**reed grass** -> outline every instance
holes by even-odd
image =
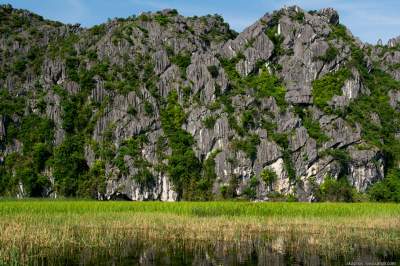
[[[181,244],[188,248],[193,248],[200,243],[210,245],[221,243],[229,247],[264,245],[270,250],[277,253],[292,252],[301,252],[305,254],[318,254],[326,257],[350,254],[360,247],[383,252],[396,253],[400,250],[400,204],[356,203],[352,204],[334,203],[262,203],[240,202],[184,202],[174,203],[152,202],[109,202],[65,200],[61,201],[37,200],[25,200],[21,201],[5,200],[0,202],[0,264],[15,261],[19,263],[31,263],[32,259],[60,254],[68,255],[77,250],[89,249],[91,256],[96,256],[106,250],[112,253],[123,253],[127,246],[136,241],[144,245],[158,243]]]

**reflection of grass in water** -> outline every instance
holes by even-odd
[[[81,201],[41,201],[0,201],[0,262],[14,260],[26,262],[30,256],[61,256],[73,256],[75,251],[83,248],[89,250],[87,256],[99,256],[106,251],[116,254],[126,252],[127,245],[142,243],[144,245],[158,243],[161,248],[164,244],[182,243],[185,249],[193,249],[196,245],[222,243],[232,247],[239,246],[267,245],[275,253],[294,252],[323,255],[328,258],[338,254],[347,255],[360,248],[368,248],[390,252],[398,252],[400,248],[400,205],[364,203],[350,204],[257,203],[239,202],[212,202],[202,203],[188,202],[172,203],[150,202],[103,202]],[[243,247],[242,252],[247,252]]]

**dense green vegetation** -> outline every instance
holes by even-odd
[[[317,201],[334,201],[351,202],[357,200],[357,193],[355,189],[350,185],[345,177],[341,178],[337,180],[329,176],[326,176],[324,182],[317,189],[315,193],[315,197]]]
[[[3,116],[9,117],[13,114],[23,114],[23,113],[25,106],[25,98],[21,97],[15,97],[9,93],[9,91],[1,87],[0,92],[0,111]]]
[[[222,31],[215,27],[212,27],[209,32],[201,34],[200,38],[209,44],[209,43],[213,42],[220,43],[228,40],[233,39],[238,35],[238,33],[231,29],[230,30],[229,24],[225,22],[223,17],[222,16],[218,14],[213,14],[215,15],[205,15],[207,16],[201,18],[202,23],[204,24],[208,24],[207,19],[208,18],[212,18],[216,20],[218,24],[219,24],[227,28],[227,31]],[[189,31],[193,31],[190,28]],[[196,16],[192,18],[197,18]]]
[[[300,23],[302,23],[304,20],[305,15],[304,12],[300,11],[299,12],[295,12],[297,13],[292,17]]]
[[[56,183],[57,190],[61,195],[70,196],[85,196],[78,193],[84,189],[81,186],[86,174],[89,169],[84,156],[84,140],[81,136],[78,135],[74,136],[68,136],[61,145],[54,149],[54,156],[51,161],[51,165],[54,167],[54,173],[53,173]]]
[[[243,192],[243,195],[248,199],[252,200],[256,199],[257,195],[257,187],[258,187],[260,183],[259,179],[255,176],[251,177],[248,183]]]
[[[16,189],[16,185],[20,182],[24,183],[26,195],[34,196],[42,196],[49,183],[47,179],[42,173],[52,153],[53,129],[53,121],[33,114],[24,117],[21,121],[18,127],[10,123],[7,128],[8,133],[7,138],[10,143],[14,138],[23,140],[23,149],[22,154],[13,153],[5,158],[5,163],[0,165],[0,194],[16,192],[8,188]]]
[[[273,186],[274,182],[276,182],[278,178],[276,173],[272,170],[268,169],[264,169],[261,173],[260,176],[261,178],[269,188],[271,190],[273,190]]]
[[[313,97],[313,101],[316,106],[322,109],[324,109],[328,106],[328,102],[332,99],[333,96],[338,95],[338,96],[342,95],[342,90],[341,90],[344,85],[345,81],[351,77],[351,73],[349,69],[343,68],[336,72],[327,74],[321,78],[313,82],[312,93]]]
[[[387,182],[385,180],[378,182],[370,195],[373,200],[385,201],[392,200],[397,201],[395,194],[400,192],[400,187],[396,181],[399,179],[398,164],[400,160],[400,142],[396,135],[400,126],[400,113],[389,105],[389,92],[398,90],[400,87],[400,82],[395,80],[388,74],[377,68],[373,68],[372,71],[368,70],[367,64],[364,58],[363,51],[359,49],[352,44],[352,59],[351,63],[359,72],[370,93],[362,96],[353,101],[344,112],[346,119],[353,123],[357,122],[361,124],[362,128],[362,136],[369,144],[377,147],[382,150],[386,160],[386,172],[390,178]],[[379,117],[379,123],[374,122],[371,118],[374,113]],[[386,198],[382,197],[382,190],[391,191]]]
[[[210,65],[212,66],[208,66],[207,68],[213,78],[217,78],[219,74],[219,70],[217,66],[215,65]]]
[[[338,54],[338,50],[334,47],[331,44],[328,49],[326,51],[324,55],[317,58],[325,62],[330,62],[334,60],[337,56]]]
[[[257,153],[257,147],[260,143],[259,135],[253,134],[245,138],[236,140],[233,143],[233,145],[236,150],[240,150],[244,152],[247,156],[249,158],[254,161],[256,159]]]
[[[203,122],[204,126],[209,129],[213,129],[217,119],[218,118],[212,115],[207,117],[203,120]]]
[[[171,62],[179,67],[181,72],[181,75],[184,79],[186,76],[186,71],[187,67],[191,64],[191,59],[190,55],[184,54],[179,54],[172,56],[170,59]]]
[[[178,96],[176,91],[172,91],[168,97],[167,107],[161,112],[161,120],[163,128],[168,139],[169,146],[172,150],[172,154],[168,158],[168,162],[167,171],[177,193],[179,198],[188,199],[196,199],[197,190],[196,192],[197,184],[201,177],[201,165],[194,153],[192,146],[194,143],[193,137],[187,132],[182,129],[182,125],[186,119],[186,115],[178,102]]]
[[[269,97],[274,97],[278,105],[282,107],[286,106],[285,97],[286,90],[281,81],[274,75],[269,73],[268,69],[263,68],[259,74],[254,76],[250,76],[248,79],[248,83],[250,87],[256,89],[256,98]]]
[[[198,201],[199,200],[211,200],[215,198],[215,197],[212,193],[212,189],[214,181],[218,178],[215,172],[215,168],[216,164],[215,162],[215,158],[221,150],[216,150],[209,155],[208,158],[203,161],[202,170],[202,177],[197,183],[197,189],[199,192],[197,196]]]
[[[329,137],[325,135],[323,131],[322,131],[318,122],[318,121],[313,120],[309,111],[300,107],[295,107],[295,111],[299,116],[302,119],[303,125],[307,130],[309,136],[317,141],[317,144],[321,144],[329,140]]]
[[[282,35],[278,34],[278,28],[279,20],[281,17],[281,12],[274,12],[266,30],[265,33],[268,37],[273,43],[274,45],[273,56],[275,60],[277,56],[282,55],[286,52],[285,51],[282,46],[282,45],[284,38]],[[297,14],[295,19],[299,18],[304,20],[304,17],[302,18],[301,15],[297,18]]]
[[[170,23],[170,20],[168,16],[160,14],[159,14],[157,15],[156,15],[154,19],[156,20],[154,21],[157,21],[160,25],[165,26],[169,23]]]
[[[243,54],[239,53],[237,56],[229,60],[221,57],[218,58],[221,63],[221,64],[229,78],[232,89],[237,93],[244,90],[245,88],[244,84],[244,80],[236,70],[236,65],[240,60],[245,58]]]
[[[394,202],[400,202],[400,171],[399,169],[395,169],[390,171],[385,178],[385,179],[375,184],[369,189],[368,193],[373,200],[387,202],[393,201]]]
[[[400,142],[394,137],[400,125],[400,116],[399,112],[393,109],[389,104],[388,92],[391,90],[398,90],[400,83],[394,80],[385,73],[379,70],[375,70],[366,76],[364,78],[369,88],[371,88],[371,94],[359,97],[356,101],[352,102],[345,112],[346,118],[352,122],[359,122],[362,126],[362,132],[363,138],[373,145],[383,149],[388,160],[388,167],[390,168],[394,167],[395,162],[400,160]],[[381,124],[377,124],[372,121],[371,116],[373,113],[377,114]]]
[[[141,152],[143,148],[144,144],[149,143],[145,135],[139,135],[134,138],[129,139],[124,141],[121,145],[114,160],[114,164],[118,167],[122,174],[127,175],[129,174],[129,166],[126,161],[126,156],[129,156],[129,161],[133,167],[137,170],[137,174],[133,175],[133,179],[138,183],[141,189],[150,189],[154,186],[156,181],[154,177],[149,168],[151,166],[149,162],[143,159]]]
[[[347,29],[344,25],[340,24],[336,25],[331,25],[331,33],[330,33],[328,38],[329,40],[340,39],[344,41],[345,42],[349,43],[353,42],[353,41],[352,37],[347,34]]]

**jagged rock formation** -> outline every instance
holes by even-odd
[[[388,46],[373,46],[360,43],[339,21],[339,16],[333,8],[307,12],[294,5],[266,15],[239,34],[233,33],[219,16],[183,17],[173,9],[122,19],[115,19],[89,29],[48,21],[30,12],[3,5],[0,9],[1,27],[0,48],[2,55],[0,62],[1,111],[0,116],[0,194],[27,196],[91,196],[100,199],[128,198],[134,200],[155,200],[172,201],[182,199],[205,200],[236,196],[264,200],[289,194],[303,201],[315,200],[318,189],[327,177],[347,180],[357,191],[365,192],[371,184],[383,179],[388,169],[399,167],[400,51],[398,38],[389,41]]]

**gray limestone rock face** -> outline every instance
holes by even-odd
[[[257,148],[257,158],[254,163],[253,167],[255,175],[259,175],[264,168],[265,166],[269,165],[274,162],[279,158],[282,156],[281,151],[279,146],[273,142],[271,142],[266,138],[262,138],[260,144]]]
[[[301,182],[298,183],[297,186],[299,192],[299,196],[300,200],[305,201],[311,201],[315,200],[314,193],[313,189],[317,186],[320,186],[324,181],[327,176],[337,179],[339,174],[341,171],[341,167],[340,163],[336,161],[330,156],[322,157],[308,165],[305,174],[300,177]]]
[[[348,178],[350,182],[357,190],[361,192],[365,192],[369,186],[384,177],[384,164],[382,154],[377,150],[361,150],[356,147],[351,147],[348,149],[351,159],[351,163],[349,167],[349,174]]]
[[[339,16],[336,10],[332,8],[323,8],[325,9],[321,9],[318,13],[322,15],[322,16],[326,18],[328,23],[335,25],[339,24]]]
[[[300,128],[296,128],[295,132],[296,133],[292,135],[289,141],[291,151],[296,151],[303,147],[306,143],[309,138],[309,136],[307,132],[307,129],[303,127],[298,127]]]
[[[124,156],[124,161],[128,168],[128,173],[124,174],[117,168],[110,165],[106,165],[106,174],[107,178],[106,191],[104,197],[107,199],[112,199],[116,197],[123,197],[137,201],[150,200],[173,201],[177,200],[177,193],[174,191],[173,186],[166,174],[161,171],[157,170],[155,166],[158,164],[158,160],[155,147],[159,137],[163,135],[162,130],[158,130],[147,133],[148,142],[141,151],[142,158],[151,165],[150,171],[154,178],[154,184],[150,187],[144,187],[135,180],[135,175],[137,175],[139,171],[135,166],[133,160],[135,159],[128,155]]]
[[[291,112],[286,112],[284,113],[280,113],[279,116],[276,117],[277,131],[281,133],[285,132],[289,132],[300,126],[301,121],[300,118],[295,114]]]
[[[135,93],[129,93],[126,97],[119,95],[113,98],[113,101],[105,108],[104,115],[96,123],[93,136],[95,140],[101,140],[104,131],[112,127],[113,133],[117,143],[121,143],[125,139],[139,134],[142,132],[152,129],[158,129],[160,126],[160,122],[155,119],[159,114],[153,98],[149,95],[144,99],[139,98]],[[146,102],[152,106],[153,110],[153,114],[146,114],[145,110],[144,110]],[[141,116],[135,115],[135,116],[128,113],[129,106],[135,108],[139,114],[144,114]]]
[[[13,153],[21,153],[23,149],[23,143],[21,141],[14,139],[11,144],[6,145],[5,149],[3,150],[3,154],[5,155]]]
[[[346,147],[353,144],[357,144],[361,139],[361,131],[359,127],[354,128],[347,123],[346,121],[341,118],[337,118],[327,125],[323,127],[323,128],[330,140],[325,143],[324,146],[326,148],[341,148]]]
[[[213,129],[205,128],[203,124],[203,119],[211,115],[207,109],[203,107],[204,108],[199,108],[193,109],[189,115],[187,124],[184,129],[191,134],[195,138],[198,150],[197,158],[201,158],[207,155],[213,148],[215,144],[217,139],[214,132],[215,124]]]
[[[55,134],[54,139],[55,145],[57,145],[61,144],[64,139],[65,135],[65,131],[62,127],[62,118],[61,101],[61,97],[53,92],[52,90],[49,90],[45,98],[46,104],[47,102],[46,109],[46,116],[52,120],[54,122],[55,126]]]
[[[90,97],[91,100],[97,103],[102,103],[107,97],[111,96],[111,93],[104,88],[105,83],[102,79],[97,77],[95,80],[96,80],[96,87],[93,89],[92,89]]]
[[[215,159],[216,166],[215,167],[215,171],[218,178],[216,179],[223,182],[228,183],[233,174],[232,164],[234,163],[234,159],[232,151],[228,149],[228,144],[230,143],[227,143],[222,140],[220,142],[219,140],[219,145],[227,148],[223,149],[220,153],[218,153]],[[214,189],[215,193],[216,189]]]
[[[244,52],[245,59],[240,61],[236,66],[238,73],[244,76],[246,76],[253,72],[258,62],[263,62],[268,60],[271,56],[274,49],[274,45],[264,33],[260,33],[257,37],[251,39],[251,46],[247,48]]]
[[[155,65],[154,70],[156,75],[159,75],[165,71],[170,64],[170,63],[167,52],[164,50],[160,50],[155,53],[154,56],[153,61],[154,59]]]
[[[350,101],[351,101],[357,98],[362,94],[368,94],[369,92],[364,86],[362,82],[361,78],[357,70],[353,69],[352,70],[352,76],[350,79],[346,80],[344,85],[341,90],[342,90],[342,95],[340,96],[334,96],[331,101],[330,104],[336,108],[343,108],[349,105]]]
[[[86,145],[84,149],[84,156],[89,167],[91,167],[93,166],[96,159],[96,155],[93,150],[89,145]]]
[[[204,53],[200,54],[196,53],[192,55],[191,65],[187,69],[187,76],[189,81],[193,84],[192,89],[194,94],[200,92],[201,98],[204,102],[204,103],[208,103],[215,99],[215,90],[217,86],[224,88],[226,87],[226,84],[221,83],[221,80],[215,80],[208,69],[208,67],[212,66],[219,67],[219,62],[213,55],[209,53]],[[223,75],[222,73],[218,73],[218,76]]]
[[[64,63],[60,60],[54,60],[48,59],[44,61],[43,68],[43,77],[45,82],[49,84],[60,84],[65,80],[66,76],[66,72]]]
[[[72,95],[76,94],[80,91],[80,87],[78,83],[74,81],[66,81],[63,85],[64,89],[70,94]]]
[[[294,162],[293,165],[294,169],[296,173],[296,176],[303,176],[307,174],[307,171],[310,165],[312,165],[318,158],[317,144],[315,140],[311,138],[309,138],[305,144],[299,149],[293,152],[292,157]]]
[[[181,79],[180,76],[180,71],[178,67],[174,65],[173,65],[167,69],[164,73],[160,75],[157,86],[159,90],[159,94],[163,97],[167,97],[170,92],[175,89],[179,89],[179,83]]]
[[[400,38],[391,39],[386,47],[364,44],[353,36],[350,31],[340,28],[338,12],[328,7],[315,12],[306,12],[295,5],[264,16],[238,34],[232,32],[220,16],[185,17],[168,10],[125,19],[113,19],[96,28],[84,29],[77,25],[54,25],[45,21],[32,23],[41,34],[30,36],[22,27],[14,32],[19,37],[11,39],[4,35],[0,36],[0,48],[4,55],[11,55],[7,60],[0,59],[1,69],[12,69],[17,58],[29,58],[32,45],[22,37],[31,36],[43,57],[37,58],[35,69],[30,62],[20,69],[21,74],[0,71],[0,88],[4,88],[4,100],[23,98],[24,105],[16,112],[0,112],[0,165],[6,155],[14,152],[23,153],[24,140],[17,139],[8,140],[9,125],[20,126],[25,116],[32,114],[52,120],[54,124],[53,148],[59,147],[71,134],[82,134],[85,140],[82,155],[90,169],[100,160],[105,164],[106,190],[97,195],[97,199],[114,199],[175,201],[179,198],[167,170],[172,149],[164,119],[169,102],[170,93],[176,91],[178,96],[177,102],[182,108],[175,108],[171,120],[181,122],[178,126],[192,137],[193,144],[189,147],[201,165],[213,155],[215,166],[210,189],[215,199],[220,199],[222,188],[237,182],[236,194],[244,199],[254,177],[259,181],[255,190],[256,200],[270,200],[271,193],[292,194],[302,201],[315,201],[315,187],[323,183],[327,175],[337,179],[343,172],[343,164],[328,151],[339,150],[349,155],[346,168],[348,181],[359,191],[365,192],[369,186],[385,177],[386,158],[378,147],[364,145],[362,123],[350,119],[344,114],[358,98],[374,94],[363,76],[376,70],[377,65],[395,79],[400,80]],[[340,95],[335,95],[327,103],[331,111],[316,106],[313,97],[313,81],[346,67],[351,71],[351,77],[344,81]],[[67,133],[63,127],[66,110],[65,99],[76,102],[76,121],[87,117],[85,130],[74,129],[81,132]],[[129,155],[123,156],[122,160],[127,169],[118,169],[116,161],[117,155],[126,140],[139,137],[147,139],[136,153],[139,158]],[[389,105],[400,112],[400,91],[394,87],[387,93]],[[148,188],[135,179],[140,171],[144,166],[155,179]],[[51,182],[47,195],[58,197],[52,168],[48,167],[42,172]],[[358,70],[352,63],[354,48],[358,48],[363,54],[364,70]],[[277,79],[269,84],[267,80],[257,85],[254,78],[260,73],[260,67]],[[278,179],[272,184],[265,184],[260,174],[265,170],[275,171]],[[367,113],[371,123],[378,128],[386,125],[377,111]],[[76,77],[72,78],[70,59],[79,61]],[[108,159],[98,152],[107,146],[111,151]],[[19,196],[26,195],[24,184],[18,184]],[[320,133],[326,135],[327,139],[322,140],[315,136]],[[284,92],[278,96],[277,87],[275,81]],[[134,163],[138,158],[143,161],[142,167]],[[400,131],[393,138],[400,140]],[[160,16],[167,18],[166,22],[160,21]],[[184,116],[183,123],[177,116]]]
[[[400,44],[400,36],[397,37],[389,39],[387,45],[390,47],[395,47]]]
[[[119,178],[111,178],[107,180],[105,199],[112,199],[116,197],[126,197],[130,200],[138,201],[149,200],[174,201],[176,201],[177,197],[176,193],[172,190],[172,184],[168,180],[166,176],[161,174],[157,176],[155,188],[151,190],[141,190],[139,185],[133,180],[131,176],[123,176]],[[109,170],[112,172],[114,170]]]
[[[389,102],[391,107],[395,109],[400,110],[400,91],[390,91],[389,94]]]
[[[400,46],[399,41],[400,37],[389,40],[388,45],[389,49],[385,49],[384,47],[380,46],[376,47],[372,47],[372,55],[371,53],[372,60],[376,61],[380,64],[381,68],[391,75],[396,80],[400,81],[400,66],[399,68],[400,60]]]

